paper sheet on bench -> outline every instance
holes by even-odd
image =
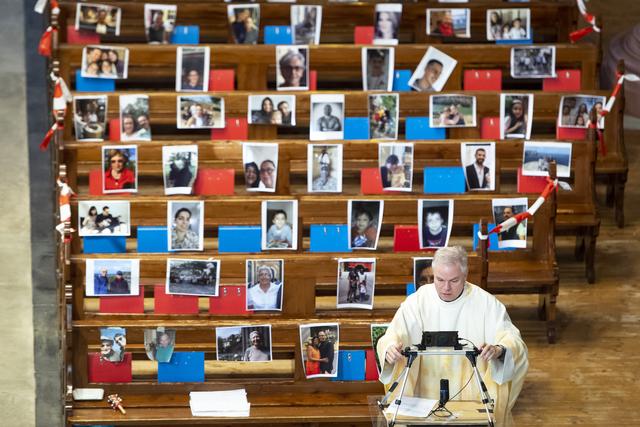
[[[410,417],[426,417],[436,404],[437,404],[438,400],[415,397],[410,397],[404,396],[402,400],[398,414],[399,416]],[[385,412],[390,415],[394,415],[397,405],[394,401],[387,409]]]
[[[247,400],[245,389],[240,389],[236,390],[207,392],[190,392],[190,403],[191,411],[193,416],[219,417],[248,417],[250,414],[250,404]]]

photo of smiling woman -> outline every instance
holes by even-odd
[[[374,33],[374,44],[387,45],[398,45],[398,33],[402,11],[402,4],[378,4],[376,7]]]
[[[168,234],[168,249],[171,251],[185,251],[192,250],[203,251],[204,206],[204,202],[200,201],[193,202],[181,201],[169,201],[167,206],[168,224],[170,231]]]
[[[447,246],[451,232],[453,220],[454,201],[450,199],[448,200],[418,200],[418,221],[421,233],[419,233],[420,243],[420,249],[438,248]]]
[[[102,188],[104,193],[114,193],[137,192],[137,146],[133,145],[121,145],[117,146],[102,146],[102,162],[104,170]]]

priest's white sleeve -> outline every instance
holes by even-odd
[[[495,383],[501,385],[509,381],[513,378],[515,365],[513,356],[513,352],[508,349],[505,347],[505,352],[503,360],[494,359],[490,362],[491,370],[491,375]]]

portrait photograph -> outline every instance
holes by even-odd
[[[178,146],[162,146],[163,170],[163,175],[165,195],[184,194],[191,194],[198,170],[198,145],[180,145]]]
[[[224,98],[215,96],[205,95],[185,95],[177,97],[177,119],[178,129],[194,129],[225,128],[225,113]]]
[[[246,191],[267,192],[275,192],[278,172],[278,143],[243,143],[243,159]]]
[[[338,369],[339,333],[339,323],[313,323],[299,325],[301,351],[302,361],[305,371],[306,378],[329,377],[337,377]]]
[[[460,147],[461,149],[461,161],[465,177],[467,191],[495,191],[495,142],[478,143],[462,143]]]
[[[571,160],[572,144],[567,142],[547,142],[525,141],[523,152],[522,174],[525,176],[548,176],[550,163],[555,160],[557,165],[556,171],[559,178],[569,178],[571,174],[570,168],[571,166]]]
[[[120,36],[121,12],[121,8],[101,4],[81,3],[77,3],[76,8],[75,29],[79,31],[92,32],[102,35],[111,35]]]
[[[427,284],[434,283],[434,275],[432,265],[433,257],[413,257],[413,272],[414,282],[416,289],[422,286]]]
[[[137,146],[133,145],[115,145],[101,147],[103,171],[102,188],[103,193],[126,193],[137,192],[138,168],[138,159]]]
[[[282,311],[282,306],[284,290],[284,259],[250,259],[246,261],[246,309],[253,311]]]
[[[296,99],[295,95],[270,94],[268,95],[248,95],[247,119],[249,124],[258,124],[273,125],[292,126],[296,125],[295,117],[296,105]]]
[[[376,4],[375,12],[374,31],[374,36],[373,43],[379,45],[397,45],[399,37],[399,30],[402,12],[402,4],[387,3],[383,4]]]
[[[563,96],[561,100],[558,118],[558,126],[566,128],[588,128],[590,124],[590,117],[591,111],[595,109],[598,114],[598,127],[603,128],[600,118],[600,113],[606,103],[605,96],[576,95]]]
[[[393,87],[394,67],[394,58],[395,48],[391,47],[363,47],[361,51],[362,76],[363,80],[363,90],[368,91],[378,90],[385,91],[391,91]]]
[[[260,23],[260,4],[235,4],[227,6],[227,15],[231,34],[233,42],[237,44],[257,44],[259,35]]]
[[[556,62],[556,46],[541,46],[539,47],[527,46],[525,47],[513,47],[511,50],[511,76],[514,78],[547,78],[556,77],[556,72],[555,68]]]
[[[298,231],[297,227],[298,223],[298,200],[266,200],[261,202],[262,246],[262,250],[297,250]]]
[[[494,224],[498,225],[516,215],[527,211],[528,207],[528,200],[525,196],[524,198],[508,198],[492,199],[492,205]],[[527,219],[520,223],[520,224],[498,233],[498,248],[526,248],[527,228]]]
[[[430,46],[413,73],[408,83],[410,87],[421,92],[441,92],[443,88],[457,64],[457,60],[447,55],[434,47]]]
[[[204,201],[167,201],[167,221],[169,233],[168,234],[168,251],[202,251],[204,248]]]
[[[151,141],[151,133],[149,115],[149,99],[148,95],[140,94],[132,95],[119,95],[120,119],[120,139],[125,142],[130,141]]]
[[[531,39],[530,9],[487,9],[486,28],[487,36],[487,40],[491,41],[500,40],[516,40]]]
[[[418,223],[420,231],[419,235],[420,245],[420,249],[436,249],[447,246],[451,232],[453,223],[454,205],[454,200],[450,199],[446,200],[430,200],[422,199],[418,201]]]
[[[310,98],[310,140],[330,140],[343,139],[344,133],[344,94],[312,94]]]
[[[377,324],[370,324],[370,331],[372,346],[374,352],[378,373],[382,372],[381,371],[381,367],[376,350],[379,339],[385,334],[390,324],[388,323]]]
[[[100,361],[117,362],[122,362],[124,359],[127,344],[126,337],[126,329],[119,327],[107,327],[103,328],[100,328],[100,339],[101,343],[100,348]]]
[[[210,60],[210,48],[207,46],[179,46],[176,51],[176,91],[181,92],[204,92],[208,91],[208,87]]]
[[[200,259],[172,259],[167,259],[166,276],[166,287],[165,291],[167,294],[201,296],[214,297],[218,296],[218,289],[220,278],[220,261],[211,259],[204,260]]]
[[[85,265],[85,296],[90,297],[97,296],[101,297],[120,296],[128,296],[139,295],[139,259],[101,259],[87,259]]]
[[[314,5],[292,5],[290,11],[291,32],[293,39],[295,45],[316,45],[320,43],[321,26],[322,18],[322,6]]]
[[[476,127],[476,97],[465,95],[451,94],[449,95],[432,95],[429,97],[430,111],[430,126],[434,128]]]
[[[354,258],[344,259],[340,258],[338,262],[337,291],[337,309],[347,308],[366,309],[373,309],[375,287],[375,270],[376,262],[375,258]]]
[[[77,141],[98,142],[104,141],[107,127],[106,123],[108,107],[108,97],[105,95],[94,95],[90,96],[73,96],[74,129],[75,135]]]
[[[303,46],[276,46],[276,85],[278,90],[309,90],[309,47],[305,45]]]
[[[384,200],[348,200],[348,214],[349,248],[353,249],[376,250],[383,219],[384,207]]]
[[[501,115],[500,119],[501,127],[500,139],[518,138],[529,139],[531,135],[531,131],[533,118],[533,110],[534,98],[533,94],[508,94],[502,93],[500,96],[500,109]]]
[[[128,71],[129,50],[125,47],[117,46],[89,45],[84,47],[82,53],[81,76],[87,78],[118,79],[126,79]]]
[[[340,144],[332,144],[328,145],[316,144],[307,144],[307,190],[311,193],[338,193],[342,192],[343,146]]]
[[[272,360],[272,350],[271,325],[266,324],[264,325],[238,326],[228,327],[216,327],[216,360],[222,361],[263,362],[268,362]]]
[[[78,228],[80,236],[130,236],[130,201],[102,200],[78,200]]]
[[[168,363],[171,359],[176,343],[176,330],[163,327],[156,327],[158,328],[144,330],[144,345],[145,351],[149,360],[161,363]]]
[[[394,140],[398,138],[398,132],[399,122],[398,118],[399,112],[399,94],[370,94],[368,97],[369,135],[369,139],[390,139]]]
[[[426,27],[427,35],[440,37],[463,38],[470,38],[470,9],[457,8],[453,9],[446,9],[427,9],[426,19],[427,19]]]
[[[169,44],[174,31],[177,12],[177,5],[161,4],[156,4],[146,3],[144,6],[144,15],[145,31],[148,43],[153,44]]]
[[[380,143],[378,146],[378,161],[383,189],[387,191],[396,191],[411,192],[412,188],[413,162],[414,147],[412,143],[396,143]]]

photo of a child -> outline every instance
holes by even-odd
[[[271,201],[262,201],[262,249],[287,250],[285,249],[297,250],[297,200],[285,201]]]
[[[349,249],[361,249],[376,250],[383,215],[384,201],[372,201],[368,200],[362,201],[350,200],[348,206],[349,228]]]

